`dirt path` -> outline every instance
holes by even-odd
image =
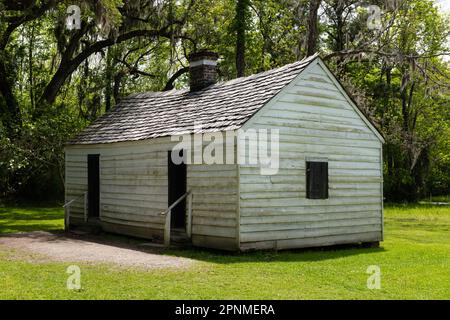
[[[107,243],[103,239],[101,244],[98,240],[80,236],[61,234],[55,234],[38,231],[36,232],[11,234],[0,237],[0,245],[32,254],[38,254],[51,261],[105,263],[126,267],[136,267],[148,269],[163,268],[185,268],[193,265],[195,261],[187,258],[171,256],[141,250],[140,248],[129,245],[119,245],[116,243]]]

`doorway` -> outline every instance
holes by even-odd
[[[100,155],[96,154],[89,154],[88,157],[88,217],[95,217],[93,218],[99,217],[99,209],[100,187],[99,160]]]
[[[185,161],[179,164],[175,164],[172,160],[172,153],[179,153],[180,157],[184,158],[184,150],[174,150],[168,152],[168,206],[172,205],[173,203],[186,193],[187,188],[186,183],[187,179],[186,178],[187,173]],[[171,218],[171,229],[185,229],[186,223],[186,199],[182,201],[172,209]]]

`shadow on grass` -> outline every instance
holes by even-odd
[[[283,262],[310,262],[345,258],[346,257],[383,252],[386,250],[382,247],[376,248],[368,248],[357,245],[341,245],[339,246],[334,246],[289,250],[275,251],[271,250],[257,251],[251,251],[242,253],[238,252],[225,252],[207,249],[193,248],[186,250],[168,250],[166,254],[175,256],[179,256],[214,263],[224,264],[241,263],[260,263]]]

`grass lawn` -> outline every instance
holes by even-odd
[[[64,221],[63,217],[64,213],[63,208],[55,205],[56,206],[33,207],[29,206],[19,207],[0,207],[0,234],[20,232],[27,232],[39,230],[50,231],[56,231],[64,229]]]
[[[243,254],[230,254],[201,250],[184,250],[172,251],[165,253],[193,258],[202,261],[192,269],[180,271],[154,270],[145,272],[137,269],[124,270],[113,266],[80,264],[82,289],[78,291],[70,291],[66,289],[68,263],[43,262],[39,263],[18,259],[15,253],[0,247],[0,299],[450,299],[450,206],[388,206],[385,211],[385,239],[380,248],[370,249],[356,248],[278,252],[258,252]],[[0,207],[0,233],[39,230],[54,230],[63,228],[63,213],[62,208]],[[368,275],[366,271],[371,264],[381,267],[381,290],[369,290],[366,285]]]

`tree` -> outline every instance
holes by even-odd
[[[381,6],[381,29],[369,29],[367,23],[371,13],[360,1],[322,0],[103,0],[94,1],[40,0],[0,1],[0,192],[4,195],[31,194],[37,182],[44,181],[55,190],[62,190],[63,145],[65,140],[93,121],[104,112],[113,109],[123,96],[134,92],[169,90],[188,86],[188,55],[200,49],[208,49],[219,53],[219,79],[225,80],[270,69],[293,62],[318,51],[335,72],[366,115],[380,128],[387,142],[384,148],[385,164],[385,189],[388,200],[413,200],[431,192],[443,192],[449,189],[450,174],[448,154],[450,118],[448,105],[450,100],[450,65],[442,57],[448,53],[449,20],[435,9],[432,0],[391,1],[375,0],[370,4]],[[68,4],[77,4],[82,9],[81,29],[68,30],[65,22]],[[397,7],[387,4],[398,3]]]
[[[310,0],[309,3],[309,8],[308,21],[307,25],[308,27],[307,32],[306,51],[308,57],[316,53],[318,48],[319,32],[318,27],[319,23],[318,18],[318,11],[322,1],[320,0]]]
[[[248,27],[249,5],[249,0],[237,0],[236,7],[235,25],[236,31],[236,63],[237,77],[241,77],[245,75],[245,64],[246,34]]]

